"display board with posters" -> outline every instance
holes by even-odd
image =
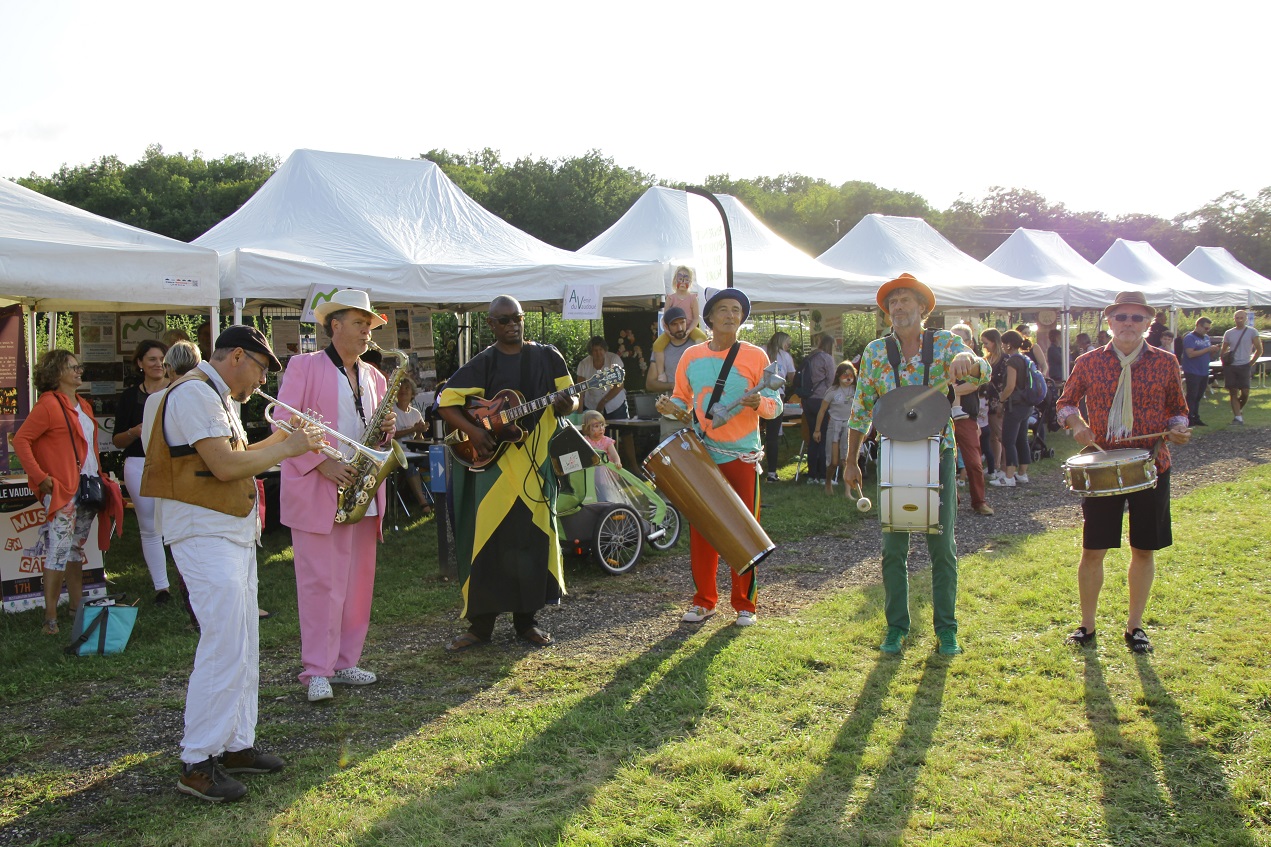
[[[45,522],[45,508],[33,496],[24,477],[0,478],[0,538],[4,539],[0,555],[0,598],[5,612],[17,612],[43,607],[43,568],[45,559],[40,529]],[[83,588],[86,597],[93,598],[104,596],[106,592],[103,559],[97,544],[97,522],[96,518],[83,548],[88,561],[84,565]]]

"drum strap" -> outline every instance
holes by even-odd
[[[724,361],[714,387],[713,393],[706,407],[705,415],[708,420],[713,420],[713,407],[721,398],[727,377],[730,372],[740,348],[740,342],[736,342],[730,349]]]
[[[924,366],[923,383],[924,387],[929,384],[930,369],[934,356],[934,330],[928,329],[923,331],[921,351],[921,362]],[[885,336],[888,359],[892,368],[895,387],[900,388],[899,378],[901,363],[901,356],[899,346],[893,333]]]

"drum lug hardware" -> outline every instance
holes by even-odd
[[[665,454],[661,456],[661,462],[665,465],[671,465],[671,457]]]

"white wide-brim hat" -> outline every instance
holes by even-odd
[[[385,316],[374,311],[371,306],[368,295],[365,291],[354,289],[343,289],[335,292],[330,299],[317,305],[312,309],[319,324],[325,322],[326,316],[331,313],[350,308],[359,310],[373,316],[372,329],[385,325],[389,322]]]

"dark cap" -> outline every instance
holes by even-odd
[[[244,325],[231,325],[222,332],[215,341],[214,350],[241,348],[246,351],[258,353],[265,355],[269,362],[269,371],[274,372],[281,370],[282,365],[272,350],[266,337],[256,328]]]
[[[713,289],[708,288],[706,292],[708,298],[703,309],[703,319],[708,328],[712,326],[710,316],[711,312],[718,303],[728,299],[734,300],[740,304],[743,312],[742,319],[743,324],[748,318],[751,310],[751,304],[747,295],[743,292],[735,288]]]
[[[673,306],[665,310],[663,317],[663,325],[667,327],[676,320],[687,319],[687,315],[683,308],[677,306]]]

